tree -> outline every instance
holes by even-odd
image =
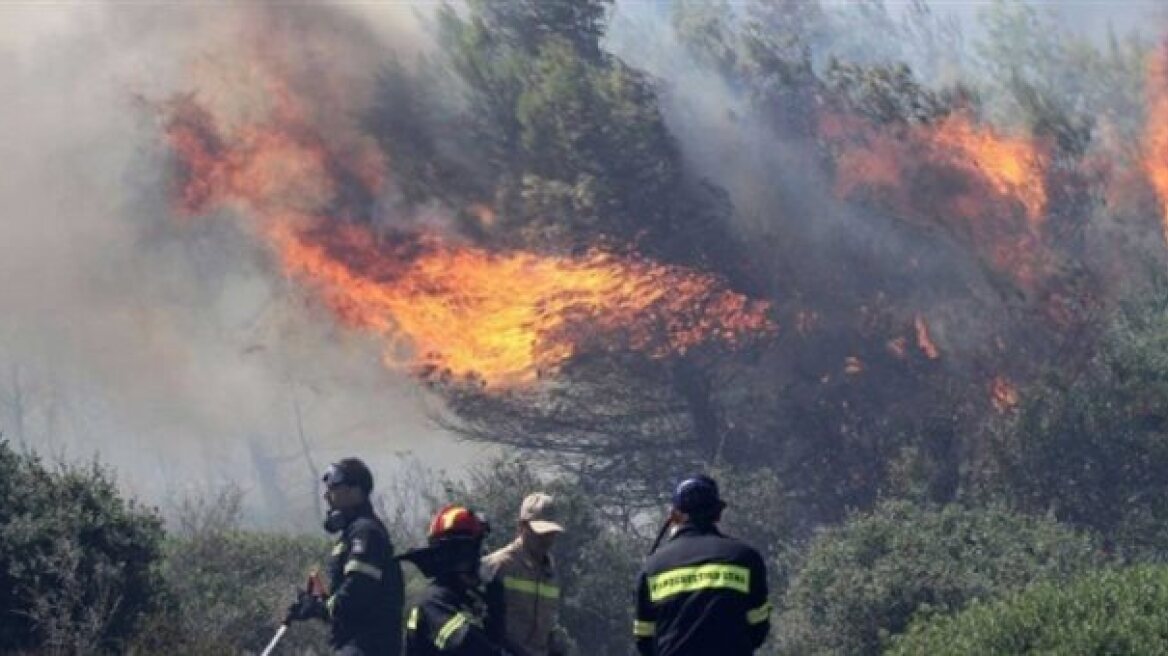
[[[0,441],[0,643],[11,649],[42,649],[50,652],[83,653],[122,648],[139,627],[143,616],[159,605],[161,585],[155,569],[161,557],[163,526],[157,513],[121,496],[110,473],[95,463],[91,466],[47,468],[37,456],[17,454],[6,442]]]
[[[1079,654],[1159,654],[1168,652],[1168,617],[1162,611],[1168,601],[1168,569],[1161,566],[1138,566],[1125,569],[1106,569],[1087,574],[1070,584],[1046,582],[1001,600],[976,604],[956,615],[943,615],[912,624],[908,633],[894,638],[887,653],[893,656],[982,654],[987,656],[1070,653]]]
[[[1033,514],[1050,514],[1060,520],[1100,532],[1116,548],[1144,549],[1168,547],[1168,445],[1168,298],[1161,290],[1129,306],[1107,332],[1096,355],[1079,368],[1051,368],[1046,376],[1025,391],[1018,411],[994,424],[989,446],[990,458],[982,483],[986,491],[998,495],[1013,506]]]
[[[884,502],[868,513],[853,516],[841,526],[824,530],[812,541],[782,603],[783,613],[778,621],[780,653],[819,654],[878,654],[889,636],[903,632],[916,616],[957,611],[977,599],[991,598],[1044,579],[1064,580],[1100,561],[1089,539],[1051,521],[1017,516],[999,508],[967,509],[954,505],[932,508],[901,502]]]

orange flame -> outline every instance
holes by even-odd
[[[1030,219],[1038,225],[1044,217],[1047,199],[1043,178],[1046,166],[1045,157],[1031,140],[1000,135],[988,127],[976,125],[963,115],[955,115],[947,118],[938,125],[933,135],[933,142],[943,150],[978,170],[1000,195],[1014,198],[1024,206]]]
[[[383,340],[386,363],[428,375],[436,373],[478,379],[493,387],[525,383],[585,352],[631,350],[658,358],[679,354],[709,341],[735,346],[750,338],[775,332],[766,304],[729,291],[717,277],[630,256],[620,257],[597,251],[574,257],[545,256],[527,252],[492,253],[480,248],[452,243],[430,234],[383,240],[362,224],[336,217],[360,217],[347,198],[375,196],[386,177],[384,161],[359,148],[340,149],[313,130],[287,94],[265,120],[243,121],[231,129],[192,97],[179,98],[167,108],[167,135],[181,170],[176,198],[180,210],[189,215],[227,206],[253,219],[258,232],[276,252],[285,270],[312,290],[343,324],[376,334]]]
[[[1166,240],[1168,240],[1168,43],[1150,55],[1146,85],[1147,104],[1144,146],[1144,168],[1162,206],[1162,229]]]
[[[990,383],[990,399],[993,406],[998,412],[1003,413],[1011,411],[1016,408],[1019,403],[1019,395],[1016,387],[1006,378],[1000,375],[993,378]]]
[[[855,116],[826,114],[820,121],[820,133],[836,150],[835,192],[839,197],[881,204],[905,219],[924,224],[942,224],[957,238],[973,243],[995,269],[1007,272],[1022,286],[1032,288],[1042,273],[1050,269],[1049,255],[1038,242],[1048,203],[1045,181],[1049,158],[1044,148],[1032,140],[1004,135],[989,127],[977,124],[961,113],[928,125],[877,127]]]
[[[914,319],[914,325],[916,333],[918,346],[928,359],[933,360],[940,358],[940,351],[930,335],[929,328],[922,315],[917,314]]]

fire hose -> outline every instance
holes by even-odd
[[[270,655],[289,628],[289,624],[286,622],[281,624],[276,633],[261,654],[261,656],[270,656]]]
[[[319,571],[315,569],[310,572],[305,588],[305,592],[310,595],[320,598],[327,596],[327,589],[320,577]],[[281,624],[279,628],[261,654],[261,656],[270,656],[277,645],[288,630],[293,618],[290,612]]]

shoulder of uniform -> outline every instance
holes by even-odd
[[[517,554],[519,546],[518,542],[514,541],[483,557],[483,562],[488,563],[494,566],[500,566],[513,560]]]
[[[368,517],[358,517],[349,525],[349,535],[367,537],[374,535],[389,540],[384,528],[379,521],[374,518]]]

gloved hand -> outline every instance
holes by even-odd
[[[315,619],[327,619],[327,613],[324,600],[321,596],[311,594],[306,591],[300,591],[297,596],[297,600],[288,606],[285,623]]]

